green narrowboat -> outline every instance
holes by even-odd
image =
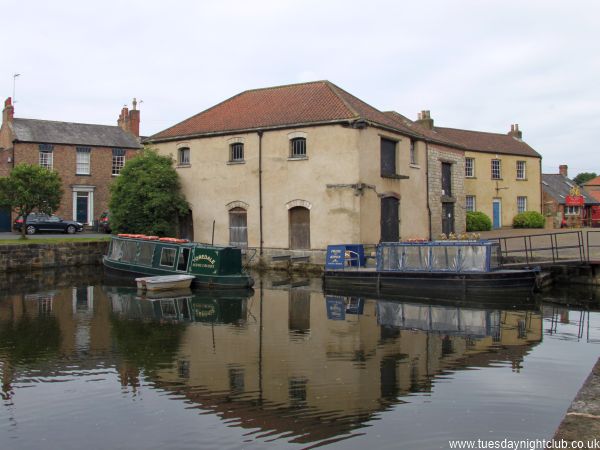
[[[190,242],[180,239],[128,234],[122,234],[112,237],[107,255],[103,257],[103,264],[107,269],[123,274],[135,276],[143,275],[152,276],[183,274],[193,275],[192,286],[215,288],[249,288],[254,284],[254,280],[243,270],[241,249],[228,246],[219,246]]]

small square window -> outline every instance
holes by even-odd
[[[306,138],[295,138],[290,140],[290,158],[307,158],[306,143]]]
[[[234,143],[230,145],[230,161],[233,162],[239,162],[244,161],[244,144],[242,143]]]

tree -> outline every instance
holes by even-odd
[[[597,174],[594,172],[582,172],[577,175],[573,180],[575,183],[581,186],[592,179],[597,177]]]
[[[57,173],[42,167],[23,163],[18,165],[13,169],[8,177],[0,178],[0,206],[7,207],[24,219],[35,210],[42,213],[51,214],[59,207],[62,195],[61,180]],[[21,226],[21,238],[25,239],[26,226]]]
[[[178,175],[173,166],[172,157],[159,155],[156,150],[146,148],[137,156],[127,162],[116,179],[111,186],[111,198],[109,202],[111,226],[112,230],[121,233],[138,233],[162,236],[175,236],[179,217],[187,214],[189,206],[182,193]]]

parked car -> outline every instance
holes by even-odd
[[[64,220],[57,216],[40,213],[32,213],[27,216],[27,219],[24,224],[23,217],[18,217],[13,224],[13,229],[16,231],[21,232],[21,228],[25,225],[27,234],[31,235],[37,232],[59,232],[71,234],[83,231],[83,224],[79,222]]]
[[[104,211],[101,215],[99,219],[99,223],[100,229],[101,230],[106,233],[111,233],[110,222],[110,215],[109,211]]]

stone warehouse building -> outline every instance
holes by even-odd
[[[16,165],[22,163],[36,164],[58,172],[62,180],[64,193],[61,204],[56,214],[66,219],[72,219],[90,225],[108,208],[109,194],[109,186],[113,178],[119,174],[125,162],[134,156],[141,147],[139,136],[140,114],[134,98],[133,110],[123,107],[116,126],[111,126],[18,118],[14,118],[14,107],[9,97],[5,102],[0,133],[0,176],[7,176]],[[0,211],[0,223],[10,226],[10,214],[6,211]]]
[[[150,137],[147,141],[162,153],[175,156],[185,195],[192,206],[191,229],[187,234],[198,241],[208,242],[212,240],[214,220],[214,241],[258,248],[263,252],[272,249],[324,249],[328,244],[347,242],[375,243],[403,239],[427,239],[443,230],[464,232],[464,151],[443,139],[437,139],[423,127],[394,112],[381,112],[330,82],[321,81],[246,91]],[[428,184],[428,172],[437,179]],[[447,215],[442,223],[442,210]]]

